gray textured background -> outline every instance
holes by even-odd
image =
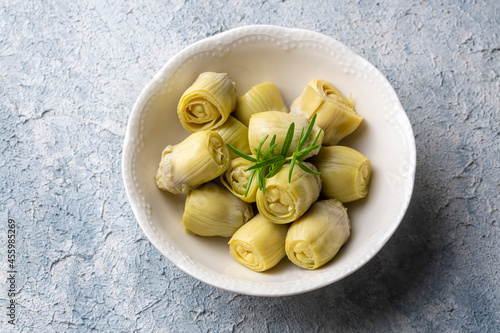
[[[355,1],[299,1],[211,2],[177,1],[161,4],[150,1],[8,1],[0,3],[0,203],[0,320],[2,333],[13,328],[7,322],[6,246],[8,217],[18,224],[17,330],[39,332],[286,332],[500,332],[500,232],[499,228],[500,120],[500,1],[493,1]],[[235,27],[260,23],[315,30],[337,39],[374,64],[392,83],[409,117],[415,133],[418,160],[414,195],[407,215],[392,239],[371,262],[344,280],[324,288],[298,296],[278,298],[261,298],[232,294],[206,285],[182,273],[155,250],[139,229],[126,198],[121,177],[121,150],[129,112],[143,87],[170,57],[194,41]]]

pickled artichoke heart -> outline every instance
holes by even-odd
[[[352,148],[343,146],[323,146],[318,154],[309,160],[320,170],[323,183],[322,194],[329,198],[334,198],[344,203],[363,198],[368,194],[372,170],[370,160],[359,152]]]
[[[229,115],[234,109],[236,105],[236,89],[234,83],[223,73],[206,72],[199,75],[196,81],[185,91],[180,100],[177,108],[177,112],[182,125],[186,130],[192,133],[202,130],[210,130],[220,126],[226,121]]]
[[[288,157],[294,152],[297,146],[302,129],[306,130],[310,121],[303,117],[277,111],[269,111],[252,115],[250,119],[249,128],[249,144],[253,154],[256,153],[257,148],[266,135],[269,135],[269,139],[264,144],[261,149],[262,152],[269,148],[272,135],[276,134],[276,146],[275,151],[279,154],[286,136],[288,129],[293,121],[295,125],[294,137],[288,153]],[[311,146],[316,137],[321,130],[318,126],[314,125],[312,131],[303,147],[305,148]],[[323,140],[323,132],[322,130],[316,144],[322,144]],[[316,155],[320,148],[314,150],[304,158]]]
[[[305,215],[298,220],[292,223],[287,233],[285,246],[287,257],[295,264],[303,268],[310,269],[315,269],[329,262],[338,252],[341,247],[349,239],[351,225],[346,210],[340,202],[334,199],[330,199],[316,202]]]
[[[243,201],[236,197],[225,188],[218,185],[214,182],[210,182],[202,185],[196,189],[191,190],[187,196],[184,210],[183,221],[183,225],[188,231],[201,236],[214,236],[231,237],[235,231],[254,216],[251,204]]]
[[[253,87],[241,97],[238,101],[236,109],[232,115],[248,127],[249,124],[249,120],[252,114],[273,110],[288,113],[288,110],[277,87],[273,83],[266,82],[257,85]]]
[[[342,139],[353,132],[359,125],[363,119],[355,110],[352,98],[348,99],[336,88],[330,83],[324,80],[315,79],[310,82],[303,91],[301,95],[292,103],[290,113],[294,115],[299,115],[311,119],[315,113],[317,115],[316,124],[325,131],[325,136],[323,142],[324,145],[335,145]]]
[[[305,213],[314,202],[318,199],[321,188],[321,180],[320,176],[309,173],[296,166],[293,169],[292,176],[289,183],[289,164],[285,164],[281,170],[272,178],[266,179],[265,186],[265,196],[262,191],[258,191],[256,199],[257,207],[260,213],[267,218],[277,224],[282,224],[292,222],[296,220]],[[315,171],[317,170],[312,164],[305,162],[301,162],[307,167]]]
[[[224,143],[222,138],[217,132],[211,131],[201,131],[192,134],[180,143],[174,146],[169,145],[164,149],[157,173],[156,178],[156,183],[159,188],[176,194],[181,193],[186,193],[202,184],[219,176],[230,166],[230,157],[228,149]]]
[[[285,240],[288,228],[288,225],[281,225],[273,223],[259,214],[252,219],[237,230],[231,238],[229,242],[230,250],[231,255],[235,261],[252,270],[259,272],[267,270],[275,266],[282,258],[286,256],[285,249]]]
[[[251,172],[246,170],[248,168],[254,164],[254,163],[247,160],[241,157],[236,158],[232,159],[231,164],[227,170],[219,177],[223,185],[237,197],[246,202],[256,202],[256,195],[258,187],[257,183],[254,179],[251,184],[248,192],[246,196],[245,195],[247,186]]]
[[[213,130],[219,133],[225,142],[235,147],[246,154],[250,154],[250,149],[248,143],[248,128],[239,121],[233,117],[229,116],[226,122],[221,126]],[[231,158],[239,156],[231,150],[229,150]]]

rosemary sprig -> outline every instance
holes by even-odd
[[[257,148],[255,158],[244,153],[227,143],[226,144],[231,150],[239,156],[249,161],[255,163],[246,170],[251,171],[245,193],[246,197],[248,193],[254,177],[256,179],[258,187],[265,195],[265,179],[273,177],[282,169],[284,164],[290,162],[289,177],[289,182],[291,182],[292,171],[295,165],[299,166],[304,171],[312,174],[319,175],[320,173],[309,168],[301,162],[310,152],[321,147],[321,144],[317,144],[321,132],[321,128],[310,147],[303,148],[311,133],[316,119],[316,115],[314,115],[306,129],[302,128],[297,147],[290,157],[286,157],[293,141],[295,129],[295,124],[292,122],[289,127],[279,154],[275,154],[275,148],[277,147],[276,138],[276,134],[272,137],[269,148],[262,153],[262,148],[269,137],[269,134],[264,137]]]

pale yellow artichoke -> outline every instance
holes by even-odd
[[[249,190],[245,197],[246,190],[251,172],[246,170],[247,169],[254,164],[254,163],[247,160],[241,157],[238,157],[231,160],[231,164],[228,168],[220,177],[222,184],[237,197],[246,202],[256,202],[256,195],[258,188],[257,182],[254,178],[251,182]]]
[[[270,135],[262,147],[261,152],[263,152],[270,147],[270,143],[272,135],[276,134],[276,141],[277,145],[275,151],[279,154],[285,140],[287,132],[291,124],[294,123],[294,137],[287,155],[290,156],[297,147],[301,131],[309,126],[310,121],[303,117],[277,111],[268,111],[252,115],[250,119],[248,136],[250,148],[254,155],[260,143],[266,135]],[[306,141],[304,148],[311,146],[317,135],[321,131],[316,144],[322,144],[323,140],[323,132],[318,126],[314,125],[311,133]],[[316,154],[319,150],[319,148],[309,153],[306,158]]]
[[[259,214],[241,227],[234,233],[229,242],[230,250],[230,254],[236,262],[254,271],[261,272],[269,269],[275,266],[280,260],[286,256],[285,249],[285,240],[288,228],[288,225],[281,225],[273,223]]]
[[[248,143],[248,128],[235,118],[231,116],[229,116],[226,122],[221,126],[214,129],[213,130],[219,133],[225,142],[236,148],[242,152],[246,154],[250,154],[250,149]],[[231,158],[239,156],[231,150],[229,150]]]
[[[347,99],[337,88],[330,83],[324,80],[315,79],[310,82],[303,91],[301,95],[292,103],[291,107],[290,114],[301,116],[310,119],[317,114],[316,125],[323,129],[325,133],[323,143],[325,145],[335,145],[345,137],[353,132],[359,125],[363,119],[355,110],[352,98]]]
[[[370,160],[359,152],[352,148],[343,146],[323,146],[318,154],[309,160],[318,168],[323,182],[322,194],[327,197],[336,199],[344,203],[349,202],[363,198],[367,195],[369,190],[372,171]]]
[[[199,75],[195,82],[185,91],[178,104],[177,112],[182,125],[186,130],[192,133],[202,130],[210,130],[219,127],[226,121],[230,114],[235,109],[237,98],[235,84],[229,79],[225,73],[206,72]]]
[[[292,222],[296,220],[305,213],[314,202],[318,199],[321,188],[321,179],[319,175],[309,173],[303,170],[297,165],[293,168],[291,179],[289,183],[289,164],[285,164],[281,170],[273,177],[266,179],[265,184],[265,194],[261,191],[257,191],[256,201],[259,212],[268,219],[278,224],[282,224]],[[314,171],[317,171],[313,164],[302,162],[305,166]]]
[[[253,114],[272,110],[284,112],[289,112],[278,89],[273,83],[265,82],[252,87],[249,91],[239,98],[236,109],[232,115],[248,127],[249,123],[249,119]]]
[[[230,166],[230,158],[229,151],[224,143],[222,138],[217,132],[211,131],[200,131],[192,134],[180,143],[174,146],[169,145],[162,151],[162,156],[156,176],[156,180],[157,186],[161,189],[175,194],[182,193],[187,193],[192,189],[221,175]]]
[[[292,262],[300,267],[307,269],[315,269],[322,266],[331,260],[338,252],[342,245],[344,245],[350,236],[351,225],[345,207],[338,201],[334,199],[330,199],[317,202],[310,208],[308,212],[299,219],[292,223],[287,233],[285,247],[287,256]]]
[[[186,230],[201,236],[214,236],[231,237],[237,229],[254,216],[251,204],[244,202],[235,196],[225,188],[218,185],[214,182],[210,182],[204,184],[197,188],[190,191],[187,196],[183,216],[183,224]]]

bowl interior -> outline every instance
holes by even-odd
[[[394,232],[404,215],[412,193],[415,165],[415,147],[411,126],[390,84],[372,65],[335,40],[314,32],[266,26],[258,26],[235,29],[193,44],[170,60],[155,77],[142,93],[134,107],[128,126],[124,149],[123,168],[127,192],[135,215],[148,238],[170,261],[195,278],[220,288],[240,293],[256,295],[288,295],[316,289],[345,277],[363,265],[376,254]],[[168,145],[177,144],[188,135],[179,122],[176,111],[177,104],[182,94],[195,80],[200,73],[205,71],[225,72],[235,83],[240,96],[254,85],[266,81],[274,83],[279,89],[288,107],[311,79],[320,78],[328,80],[346,95],[352,94],[357,112],[364,117],[364,122],[353,134],[339,143],[355,148],[371,160],[373,169],[371,188],[367,198],[347,205],[352,225],[351,237],[332,261],[320,269],[309,271],[295,266],[285,258],[277,266],[265,273],[256,273],[234,262],[229,254],[228,239],[217,237],[208,238],[195,236],[183,230],[182,218],[185,195],[175,195],[161,191],[156,187],[155,176],[162,150]]]

